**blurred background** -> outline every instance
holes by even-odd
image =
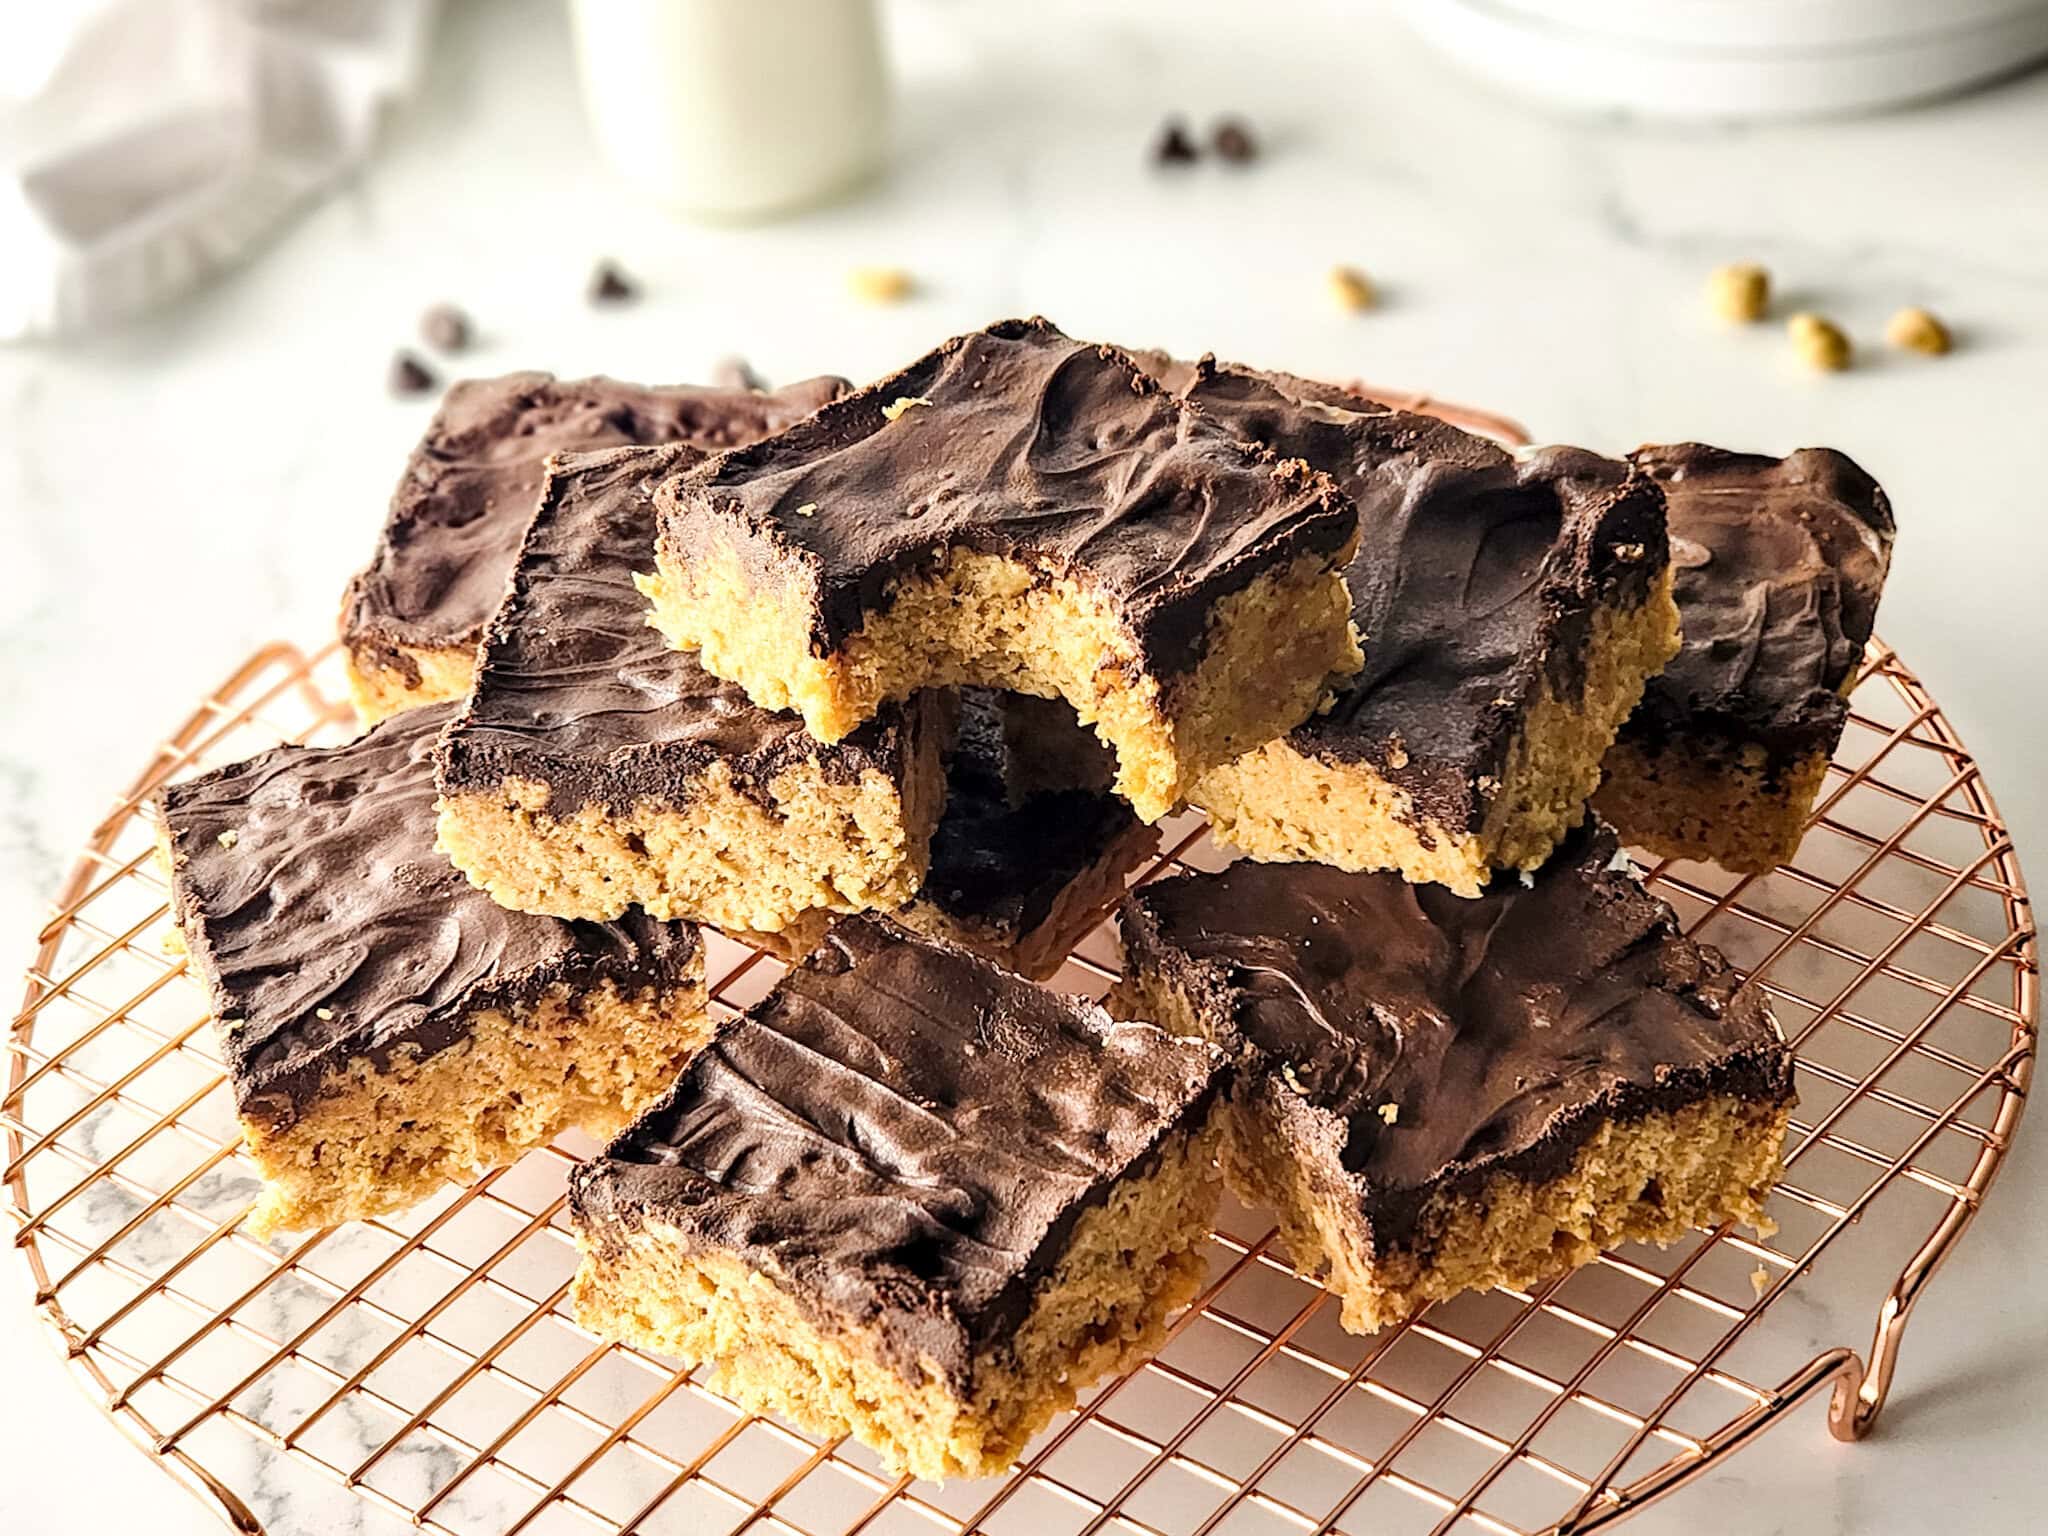
[[[24,943],[77,840],[162,731],[258,643],[326,638],[347,576],[366,558],[399,469],[447,381],[526,367],[664,383],[706,380],[738,359],[769,383],[830,371],[866,379],[993,318],[1040,312],[1074,334],[1431,394],[1514,417],[1536,438],[1609,450],[1690,438],[1772,453],[1823,443],[1855,456],[1890,489],[1903,531],[1879,629],[1930,686],[1981,760],[2025,856],[2047,846],[2041,437],[2048,414],[2048,86],[2044,0],[1265,0],[979,3],[968,0],[128,0],[43,2],[0,21],[0,513],[0,935]],[[1907,1351],[1914,1366],[1877,1444],[1835,1446],[1813,1414],[1715,1479],[1744,1531],[2016,1529],[2044,1492],[2036,1455],[2048,1322],[2009,1278],[2048,1260],[2048,1239],[2012,1208],[1974,1233]],[[211,1528],[42,1358],[13,1274],[0,1327],[0,1417],[9,1454],[0,1529]],[[1757,324],[1728,325],[1706,303],[1708,274],[1729,262],[1766,267],[1775,297]],[[316,1485],[273,1489],[275,1531],[355,1529],[355,1500]],[[1846,370],[1816,369],[1785,333],[1800,310],[1832,319],[1854,349]],[[1953,350],[1932,356],[1885,340],[1905,306],[1944,321]],[[1696,1493],[1630,1529],[1673,1530],[1717,1505]],[[2007,1176],[2007,1201],[2048,1169],[2031,1150]],[[422,317],[450,305],[467,325],[458,339]]]

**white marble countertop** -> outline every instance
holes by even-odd
[[[378,161],[239,274],[156,319],[86,345],[0,353],[0,718],[0,928],[20,952],[76,841],[165,727],[259,641],[322,636],[429,405],[387,398],[383,370],[428,303],[454,298],[478,317],[485,340],[465,365],[687,379],[735,352],[772,377],[881,371],[943,335],[1013,312],[1045,312],[1071,331],[1427,390],[1518,415],[1539,435],[1611,449],[1684,436],[1778,452],[1816,441],[1849,450],[1889,486],[1905,528],[1880,627],[1930,685],[1981,759],[2026,856],[2048,846],[2043,777],[2048,541],[2039,456],[2048,403],[2048,75],[1887,119],[1755,131],[1647,129],[1537,117],[1466,85],[1370,5],[1042,1],[1028,8],[905,0],[895,12],[903,88],[894,174],[860,200],[758,231],[675,223],[612,186],[588,149],[553,2],[460,5],[447,20],[424,99],[394,122]],[[2027,1279],[2048,1272],[2048,1228],[2028,1202],[2048,1174],[2048,1132],[2036,1126],[1912,1330],[1888,1417],[1869,1444],[1831,1443],[1814,1408],[1632,1529],[1872,1533],[2019,1530],[2043,1508],[2048,1322]],[[0,1265],[0,1530],[208,1532],[212,1521],[101,1421],[30,1326],[23,1269]],[[1765,262],[1791,294],[1842,319],[1866,348],[1854,372],[1818,378],[1793,366],[1775,327],[1730,336],[1702,317],[1697,292],[1708,267],[1733,258]],[[1270,145],[1257,167],[1159,175],[1145,151],[1167,112],[1245,114]],[[275,1534],[395,1529],[333,1489],[265,1479],[255,1502]],[[1923,302],[1955,323],[1959,352],[1931,362],[1874,345],[1887,313]],[[855,264],[901,264],[921,281],[916,303],[864,310],[845,297],[844,273]],[[1387,291],[1382,311],[1350,318],[1330,307],[1322,276],[1338,260],[1366,267]],[[581,288],[597,257],[615,256],[648,286],[638,306],[593,312]],[[1865,1343],[1869,1318],[1815,1318],[1816,1343]]]

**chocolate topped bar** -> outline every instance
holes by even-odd
[[[1790,1100],[1791,1058],[1759,991],[1744,985],[1721,955],[1682,936],[1675,915],[1617,862],[1614,834],[1598,824],[1575,834],[1531,881],[1505,875],[1474,899],[1382,874],[1351,874],[1320,866],[1239,864],[1221,872],[1146,885],[1126,903],[1125,931],[1131,969],[1189,1001],[1203,1034],[1238,1042],[1269,1083],[1288,1133],[1331,1152],[1361,1200],[1378,1251],[1403,1244],[1427,1202],[1473,1195],[1497,1173],[1534,1183],[1564,1174],[1595,1130],[1718,1095],[1769,1106]]]
[[[1042,319],[1005,322],[952,339],[906,368],[829,406],[798,429],[731,454],[664,490],[664,537],[689,549],[725,530],[742,532],[744,558],[802,572],[812,652],[836,651],[886,600],[891,581],[955,548],[1027,562],[1051,578],[1072,577],[1116,606],[1134,636],[1145,671],[1171,675],[1193,667],[1216,601],[1303,554],[1344,549],[1356,522],[1347,499],[1325,477],[1275,459],[1179,404],[1118,349],[1072,340]]]
[[[1693,444],[1639,448],[1631,460],[1663,485],[1668,510],[1684,646],[1663,674],[1652,681],[1628,729],[1652,744],[1670,732],[1702,727],[1763,745],[1772,755],[1795,758],[1834,750],[1848,708],[1840,690],[1863,658],[1887,572],[1896,525],[1884,491],[1848,457],[1828,449],[1803,449],[1781,460]]]
[[[1558,699],[1582,697],[1594,615],[1601,605],[1640,607],[1667,566],[1663,500],[1648,474],[1579,449],[1544,448],[1518,460],[1495,444],[1430,417],[1372,405],[1331,386],[1218,367],[1206,358],[1190,375],[1183,397],[1232,431],[1328,472],[1360,507],[1361,544],[1346,572],[1365,668],[1339,690],[1333,707],[1298,726],[1285,740],[1294,751],[1335,764],[1360,763],[1410,797],[1412,819],[1456,833],[1479,831],[1524,720],[1546,681]]]
[[[1007,739],[1006,698],[987,689],[963,689],[957,738],[947,764],[945,810],[933,834],[930,866],[917,900],[956,922],[1012,936],[1029,934],[1045,923],[1077,880],[1125,838],[1142,837],[1147,849],[1156,842],[1124,801],[1100,789],[1082,787],[1018,789],[1011,742]]]
[[[902,1376],[919,1381],[925,1371],[964,1393],[979,1354],[1014,1331],[1080,1219],[1172,1135],[1203,1124],[1219,1080],[1219,1053],[1144,1025],[1115,1024],[1095,1004],[1045,991],[954,947],[916,938],[881,918],[845,919],[817,950],[696,1058],[669,1095],[571,1178],[571,1211],[589,1243],[650,1223],[686,1252],[722,1252],[775,1281],[818,1326],[851,1330]]]
[[[444,793],[489,787],[513,776],[547,786],[549,815],[561,820],[588,803],[624,810],[639,800],[686,801],[715,762],[736,790],[765,800],[775,779],[794,764],[814,761],[834,781],[855,782],[870,768],[894,775],[916,751],[910,722],[927,712],[923,704],[893,705],[841,742],[825,748],[807,733],[799,716],[756,708],[737,685],[722,681],[673,649],[647,624],[647,609],[631,578],[651,562],[656,487],[705,459],[694,447],[678,445],[561,455],[551,471],[503,606],[486,630],[473,698],[449,731],[440,762]]]
[[[622,993],[699,984],[699,942],[693,926],[630,916],[616,923],[569,922],[508,911],[468,884],[434,848],[433,747],[453,708],[445,705],[407,712],[338,749],[283,747],[163,790],[161,820],[173,871],[173,908],[216,1015],[237,1103],[242,1115],[273,1131],[295,1120],[326,1079],[356,1057],[385,1066],[395,1053],[427,1058],[465,1038],[478,1011],[531,1003],[567,983],[579,992],[609,982]]]
[[[537,371],[454,384],[407,466],[370,564],[350,582],[341,630],[359,665],[393,668],[418,680],[419,666],[408,651],[472,647],[497,606],[541,485],[543,466],[550,453],[630,444],[686,443],[711,453],[761,439],[795,422],[849,387],[844,379],[820,377],[774,391],[682,386],[651,389],[602,377],[565,381]]]

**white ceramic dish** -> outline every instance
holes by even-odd
[[[2020,70],[2048,54],[2048,0],[1808,0],[1672,0],[1626,5],[1616,0],[1407,0],[1403,8],[1412,27],[1462,67],[1505,88],[1560,106],[1671,118],[1789,118],[1878,110],[1955,92]]]

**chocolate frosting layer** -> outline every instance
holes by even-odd
[[[1365,668],[1339,690],[1334,708],[1307,721],[1286,738],[1296,750],[1338,764],[1359,763],[1411,794],[1416,813],[1454,831],[1478,831],[1489,801],[1480,779],[1498,780],[1518,726],[1546,678],[1558,697],[1579,698],[1593,610],[1600,603],[1640,603],[1668,560],[1663,500],[1653,479],[1626,464],[1572,448],[1545,448],[1519,460],[1493,443],[1430,417],[1367,404],[1344,390],[1278,375],[1221,368],[1206,358],[1189,373],[1182,396],[1236,432],[1327,472],[1359,506],[1361,538],[1346,575],[1365,652]]]
[[[629,994],[693,978],[700,946],[695,926],[632,915],[615,923],[572,922],[508,911],[471,885],[434,848],[433,747],[454,706],[409,710],[338,749],[283,747],[163,790],[160,813],[172,859],[173,908],[187,938],[193,972],[209,992],[240,1113],[280,1128],[294,1121],[331,1072],[358,1055],[383,1063],[401,1046],[427,1057],[464,1038],[476,1011],[531,1001],[557,984],[579,993],[608,981]]]
[[[1294,400],[1324,404],[1345,410],[1374,414],[1397,411],[1397,407],[1354,386],[1236,362],[1218,360],[1210,353],[1191,363],[1160,349],[1141,349],[1131,352],[1137,365],[1170,392],[1185,397],[1193,383],[1205,374],[1235,375],[1260,381]]]
[[[1601,1121],[1633,1119],[1720,1093],[1768,1103],[1791,1099],[1791,1057],[1758,989],[1745,985],[1719,953],[1682,936],[1674,912],[1617,863],[1613,831],[1601,825],[1576,832],[1529,884],[1508,874],[1474,900],[1386,873],[1349,874],[1320,865],[1239,863],[1222,872],[1148,884],[1127,902],[1123,919],[1131,966],[1188,992],[1217,1038],[1236,1038],[1253,1067],[1247,1073],[1311,1147],[1327,1148],[1354,1189],[1381,1249],[1408,1239],[1424,1203],[1437,1191],[1470,1192],[1498,1171],[1538,1180],[1558,1175]]]
[[[1164,1136],[1207,1115],[1223,1064],[1217,1051],[1140,1024],[1118,1024],[1086,1000],[1050,993],[954,947],[918,938],[880,918],[842,920],[814,953],[692,1061],[673,1091],[571,1178],[571,1209],[585,1237],[601,1244],[650,1221],[676,1231],[692,1251],[724,1252],[777,1281],[822,1325],[872,1330],[890,1364],[914,1381],[924,1361],[964,1393],[978,1352],[1000,1343],[1028,1312],[1036,1284],[1057,1262],[1075,1222],[1127,1174],[1141,1170]]]
[[[991,689],[961,689],[959,732],[947,764],[945,809],[932,838],[930,866],[918,898],[955,919],[1018,935],[1028,934],[1048,919],[1064,892],[1112,848],[1144,826],[1121,798],[1101,790],[1084,788],[1044,789],[1018,794],[1006,726],[1005,697]],[[1070,728],[1079,735],[1085,730],[1074,720]]]
[[[711,453],[758,440],[790,425],[850,387],[844,379],[822,376],[775,391],[684,386],[651,389],[603,377],[563,381],[545,373],[526,372],[454,384],[407,465],[370,564],[352,580],[344,603],[343,638],[353,648],[384,648],[389,664],[404,665],[391,648],[472,646],[497,605],[540,488],[545,460],[551,453],[632,444],[685,443]]]
[[[1053,578],[1071,577],[1103,595],[1130,623],[1147,671],[1172,676],[1194,666],[1214,603],[1303,553],[1343,551],[1353,538],[1356,513],[1328,479],[1249,445],[1175,401],[1118,349],[1075,341],[1037,319],[1007,322],[951,340],[903,370],[834,403],[780,437],[723,455],[663,493],[663,537],[683,557],[721,531],[780,586],[795,570],[812,591],[812,648],[829,655],[886,601],[890,581],[956,547],[1018,560]]]
[[[766,799],[773,778],[797,762],[816,759],[828,775],[849,782],[871,768],[899,778],[914,760],[917,733],[929,728],[927,704],[889,705],[841,742],[824,747],[805,731],[799,715],[759,709],[739,687],[711,676],[689,655],[673,651],[647,622],[647,603],[633,585],[632,573],[652,567],[655,487],[704,458],[694,447],[678,445],[560,455],[548,476],[503,604],[485,632],[473,696],[448,732],[441,756],[441,786],[450,793],[493,786],[512,776],[548,784],[551,814],[566,816],[590,802],[625,810],[641,799],[686,804],[714,760],[726,763],[737,787]]]
[[[1651,685],[1626,730],[1654,747],[1670,734],[1701,728],[1740,741],[1759,741],[1775,756],[1798,758],[1835,748],[1848,710],[1840,691],[1864,655],[1887,573],[1896,524],[1883,490],[1850,459],[1829,449],[1802,449],[1783,459],[1729,452],[1696,443],[1639,448],[1632,460],[1663,484],[1668,505],[1683,642],[1680,653]]]

